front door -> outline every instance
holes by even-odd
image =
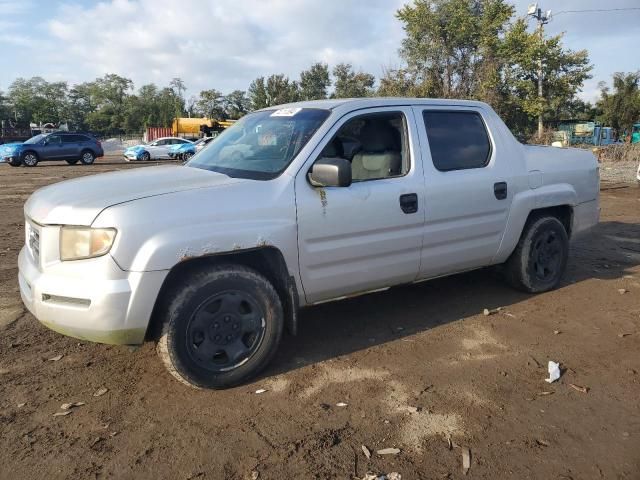
[[[376,289],[415,280],[418,273],[424,221],[424,207],[422,203],[424,180],[418,152],[414,147],[417,137],[412,110],[408,107],[396,107],[363,110],[343,117],[332,129],[296,176],[296,194],[300,271],[307,302],[312,303]],[[352,162],[353,182],[350,187],[314,187],[309,183],[308,174],[314,161],[323,157],[342,157]]]
[[[502,139],[501,132],[488,130],[485,113],[480,107],[436,107],[422,106],[414,108],[419,133],[426,183],[425,204],[426,216],[420,274],[420,278],[427,278],[488,265],[497,253],[504,231],[516,183],[513,177],[514,166],[510,159],[511,154],[520,154],[508,150],[509,143]]]

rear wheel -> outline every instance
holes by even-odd
[[[78,159],[67,159],[66,162],[70,165],[74,165],[78,163]]]
[[[270,282],[257,272],[246,267],[235,265],[226,265],[199,272],[182,281],[169,298],[167,308],[162,312],[163,330],[157,346],[158,354],[171,374],[183,383],[196,387],[219,389],[233,386],[252,378],[265,367],[275,354],[283,332],[283,313],[280,299]]]
[[[531,293],[539,293],[557,288],[565,271],[568,258],[569,246],[568,236],[564,226],[556,217],[548,216],[540,216],[528,222],[516,248],[505,264],[505,271],[508,282],[516,288]]]
[[[37,155],[33,152],[27,152],[24,156],[22,160],[22,163],[26,166],[30,167],[34,167],[38,164],[38,159]]]
[[[86,150],[81,153],[81,162],[85,165],[89,165],[93,164],[95,160],[95,156],[93,152],[89,150]]]

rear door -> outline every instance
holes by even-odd
[[[419,154],[414,147],[416,140],[415,122],[410,106],[362,110],[346,115],[331,130],[296,177],[296,196],[300,271],[307,302],[312,303],[415,280],[418,273],[424,221],[424,211],[421,195],[425,186]],[[354,168],[354,180],[350,187],[314,187],[309,183],[308,174],[314,162],[321,157],[343,157],[354,163],[359,151],[367,151],[367,142],[359,134],[359,124],[376,120],[396,130],[390,136],[398,139],[396,146],[377,146],[380,151],[398,149],[391,154],[396,160],[400,157],[402,166],[399,171],[383,174],[378,178],[358,178],[358,170]],[[369,143],[376,143],[376,137],[368,139]],[[375,153],[370,158],[377,158]]]
[[[72,159],[80,157],[81,143],[83,137],[79,135],[71,134],[63,135],[62,136],[63,154],[65,159]]]
[[[421,279],[488,265],[497,252],[502,238],[513,195],[513,167],[505,155],[500,134],[489,130],[485,112],[481,108],[467,107],[442,107],[421,106],[413,108],[417,121],[425,174],[425,203],[426,215],[420,273]]]

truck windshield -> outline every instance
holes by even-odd
[[[280,175],[330,114],[329,110],[305,108],[288,108],[277,110],[261,111],[247,115],[223,132],[185,165],[192,167],[210,170],[234,177],[262,180],[273,179]]]

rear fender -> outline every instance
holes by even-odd
[[[519,240],[529,215],[532,211],[550,207],[567,205],[574,207],[577,203],[577,195],[573,187],[569,184],[555,184],[527,190],[519,193],[514,196],[500,246],[497,253],[493,259],[491,264],[497,264],[505,262],[515,248]]]

